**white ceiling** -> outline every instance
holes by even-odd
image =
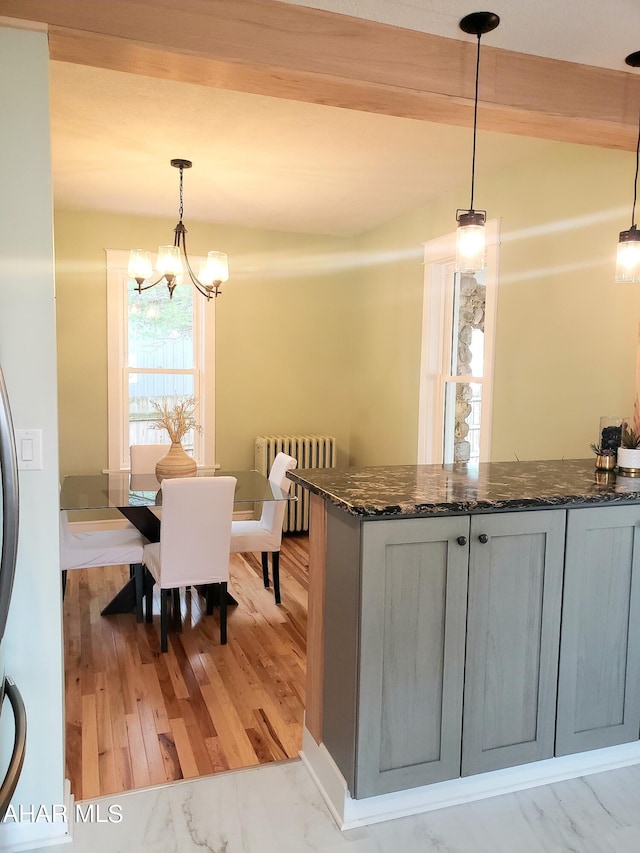
[[[467,205],[472,136],[468,129],[238,93],[61,63],[51,62],[51,110],[54,193],[57,206],[172,216],[177,219],[179,173],[168,165],[172,157],[190,158],[195,166],[184,174],[185,224],[192,219],[310,233],[356,234],[426,202],[447,188],[460,187],[460,207]],[[557,0],[492,0],[491,9],[502,17],[500,28],[484,37],[492,46],[629,71],[623,57],[640,48],[640,0],[608,0],[606,11],[599,0],[564,2]],[[477,10],[477,4],[462,0],[304,0],[298,3],[454,38],[462,37],[457,22],[466,13]],[[539,155],[550,142],[490,133],[478,133],[476,201],[481,201],[482,185],[497,167]]]

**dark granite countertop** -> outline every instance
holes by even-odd
[[[580,506],[599,504],[627,504],[640,503],[640,478],[623,477],[613,472],[595,471],[594,457],[582,460],[558,460],[438,465],[412,465],[339,469],[304,469],[287,472],[290,479],[350,514],[365,518],[388,517],[420,517],[436,515]]]

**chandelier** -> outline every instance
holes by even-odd
[[[159,246],[155,271],[158,276],[155,281],[149,281],[154,274],[149,251],[141,249],[130,250],[128,275],[136,281],[139,294],[165,280],[171,298],[180,276],[184,274],[185,266],[191,281],[198,291],[209,300],[212,296],[217,297],[220,292],[221,285],[229,279],[227,254],[219,251],[209,251],[206,259],[201,260],[198,276],[193,272],[187,252],[186,243],[187,230],[183,223],[183,171],[192,167],[192,162],[185,159],[171,159],[171,166],[179,169],[179,221],[174,230],[174,245]]]
[[[473,129],[473,146],[471,180],[471,195],[469,209],[458,209],[455,214],[458,225],[456,237],[456,271],[471,273],[484,269],[486,211],[474,211],[474,192],[476,148],[480,43],[481,35],[496,29],[500,22],[499,16],[490,12],[478,12],[467,15],[460,20],[459,25],[463,32],[477,36],[477,49]]]

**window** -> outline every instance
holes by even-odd
[[[492,386],[499,234],[497,220],[487,222],[487,246],[486,269],[472,275],[455,273],[455,235],[425,244],[425,273],[421,378],[420,389],[418,463],[478,462],[490,460]]]
[[[129,467],[129,444],[169,443],[169,438],[165,430],[154,429],[151,425],[156,415],[151,402],[163,398],[194,396],[198,402],[196,417],[202,428],[202,433],[191,431],[182,443],[199,464],[215,465],[213,363],[214,351],[215,301],[206,302],[191,284],[178,283],[171,300],[163,282],[139,295],[127,273],[128,251],[107,250],[108,377],[109,470],[121,470]],[[197,266],[199,258],[191,258]]]

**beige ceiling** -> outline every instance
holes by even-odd
[[[54,191],[56,206],[178,216],[178,173],[168,165],[172,157],[192,159],[195,167],[185,173],[185,223],[191,219],[309,233],[356,234],[424,203],[451,187],[460,193],[459,207],[468,205],[472,135],[468,129],[166,81],[59,62],[51,62],[51,108]],[[576,6],[555,0],[505,1],[491,7],[503,17],[500,29],[484,37],[494,45],[511,49],[527,48],[537,31],[541,55],[582,60],[590,46],[582,37],[582,26],[573,31],[569,25]],[[458,19],[475,7],[461,0],[317,0],[298,4],[346,13],[459,38]],[[482,205],[482,185],[504,164],[534,158],[552,143],[480,131],[478,138],[476,204]],[[640,0],[609,0],[605,24],[591,22],[603,37],[610,17],[616,18],[615,35],[619,48],[592,34],[593,63],[621,68],[617,57],[640,47],[630,44],[630,24],[640,40]],[[580,10],[602,17],[602,7],[593,0],[581,0]],[[519,25],[506,24],[513,12],[518,7]]]

